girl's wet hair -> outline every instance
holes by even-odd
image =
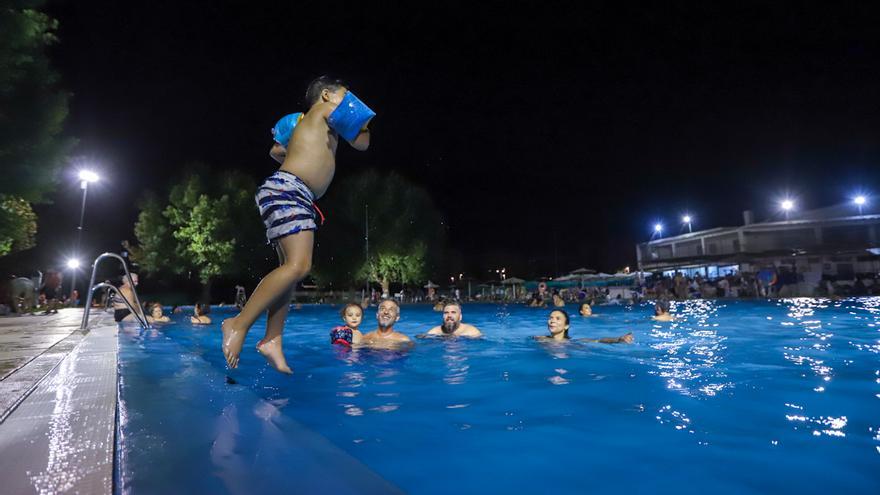
[[[206,315],[210,313],[210,305],[206,303],[197,303],[196,306],[196,311],[199,316],[201,316]]]
[[[551,313],[551,315],[556,312],[561,313],[563,316],[566,327],[570,327],[570,316],[565,310],[561,309],[554,309]],[[564,338],[569,339],[569,328],[564,329]]]
[[[354,303],[347,303],[342,309],[340,313],[341,316],[344,317],[346,312],[351,307],[355,307],[360,311],[362,318],[363,316],[363,309],[360,304]]]

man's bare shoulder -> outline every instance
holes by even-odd
[[[442,330],[440,326],[439,325],[432,328],[428,331],[427,330],[426,335],[437,335],[442,334]]]
[[[395,331],[392,335],[392,336],[395,341],[404,342],[409,342],[411,339],[406,335],[402,333]]]
[[[469,324],[461,324],[461,325],[457,334],[461,336],[470,337],[482,337],[482,332],[474,326]]]

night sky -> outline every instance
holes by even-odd
[[[136,201],[145,189],[163,190],[185,163],[198,159],[219,169],[237,168],[262,179],[277,167],[268,156],[271,125],[283,114],[303,110],[302,96],[309,80],[326,72],[348,79],[354,92],[376,110],[370,151],[360,154],[341,143],[336,179],[369,167],[399,173],[428,188],[449,226],[449,244],[473,271],[506,264],[515,276],[551,275],[583,266],[609,271],[635,262],[634,243],[648,239],[654,222],[662,219],[670,232],[679,233],[678,217],[686,210],[695,215],[695,228],[741,224],[743,209],[754,209],[759,220],[773,214],[773,202],[788,192],[808,209],[844,201],[858,188],[880,194],[880,15],[866,2],[847,10],[829,5],[812,11],[802,6],[662,2],[652,7],[620,10],[616,1],[591,6],[545,2],[388,3],[298,2],[129,2],[49,2],[49,13],[60,21],[60,42],[50,53],[65,87],[73,93],[66,133],[79,139],[76,155],[92,160],[107,179],[90,189],[84,243],[90,250],[117,250],[119,240],[132,237]],[[38,253],[46,260],[58,259],[73,241],[81,196],[75,179],[63,179],[52,206],[42,206]]]

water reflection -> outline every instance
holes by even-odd
[[[470,367],[468,363],[468,358],[466,354],[466,343],[459,339],[448,339],[445,343],[443,359],[446,370],[443,380],[446,384],[453,385],[460,385],[465,383],[467,378]]]
[[[830,323],[823,323],[816,315],[816,311],[828,307],[827,300],[808,298],[792,298],[779,302],[788,306],[787,317],[793,321],[783,322],[783,326],[800,326],[804,334],[798,339],[804,345],[788,346],[783,347],[783,358],[797,366],[803,366],[808,368],[812,371],[814,376],[821,378],[824,383],[831,381],[834,369],[822,358],[810,354],[827,352],[832,346],[831,339],[834,335],[827,327]],[[821,393],[826,390],[823,383],[813,387],[814,392]]]
[[[717,312],[724,306],[715,301],[707,300],[692,300],[672,303],[677,319],[671,322],[658,322],[653,324],[649,335],[654,339],[649,347],[660,352],[649,360],[656,369],[648,372],[666,379],[667,387],[688,396],[711,397],[732,386],[723,368],[727,337],[722,336],[718,333]]]

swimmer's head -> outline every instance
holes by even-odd
[[[580,307],[579,312],[582,316],[591,316],[592,314],[592,310],[590,304],[587,302],[583,302],[585,303],[581,303]]]
[[[558,309],[551,312],[548,319],[548,329],[552,336],[555,336],[561,333],[563,334],[563,338],[569,339],[570,318],[566,311]]]
[[[669,312],[670,305],[668,301],[662,300],[658,300],[655,304],[655,315],[658,316]]]
[[[354,329],[358,328],[363,318],[363,310],[361,306],[355,303],[348,303],[341,312],[343,320],[348,327]]]
[[[444,333],[454,333],[460,325],[462,318],[462,313],[460,304],[453,302],[448,302],[443,307],[443,324],[441,328]]]
[[[194,312],[196,316],[202,316],[207,315],[210,311],[210,305],[206,303],[197,303],[194,308]]]
[[[163,316],[163,309],[161,304],[157,302],[153,303],[150,307],[151,316],[154,318],[159,318]]]
[[[139,277],[137,273],[130,273],[131,279],[132,282],[134,286],[137,286],[139,282]],[[128,285],[128,282],[129,278],[122,274],[121,279],[122,285]]]
[[[305,99],[306,106],[310,107],[319,102],[330,102],[339,104],[347,91],[348,86],[343,80],[326,75],[322,75],[314,80],[310,83],[306,92]]]
[[[379,328],[384,330],[392,327],[399,320],[400,314],[400,309],[398,303],[393,299],[384,299],[379,305],[377,311],[377,320]]]

